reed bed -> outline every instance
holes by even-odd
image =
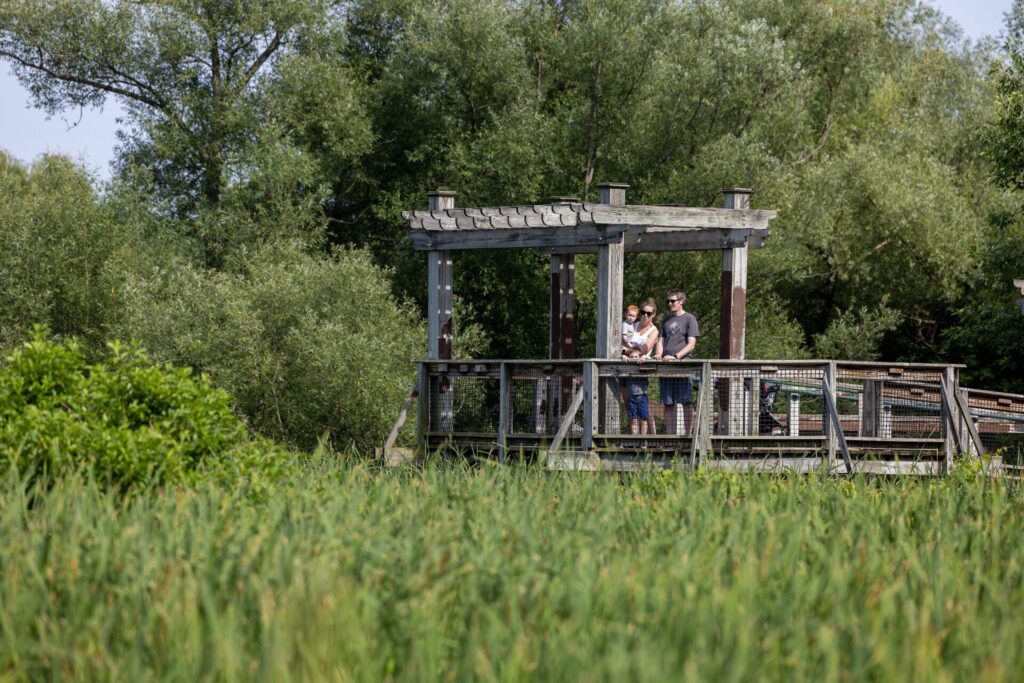
[[[1024,674],[1024,516],[1021,496],[1005,484],[967,475],[932,482],[656,473],[619,478],[586,474],[553,474],[529,468],[460,465],[389,471],[322,459],[260,501],[216,486],[156,492],[124,499],[73,476],[45,490],[33,490],[10,474],[0,481],[0,680],[170,680],[504,681],[1019,680]]]

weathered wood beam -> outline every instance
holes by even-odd
[[[573,424],[575,420],[575,416],[583,402],[585,388],[582,384],[577,391],[548,449],[549,452],[557,452]]]
[[[737,247],[762,248],[769,234],[766,230],[756,230],[740,228],[723,229],[719,228],[691,229],[667,228],[663,226],[651,226],[649,227],[629,228],[624,235],[624,247],[626,253],[643,253],[685,251],[719,250]],[[571,253],[575,254],[598,253],[598,246],[578,246],[558,248],[537,248],[542,253]]]
[[[747,205],[702,208],[635,205],[626,206],[594,205],[589,204],[584,207],[590,211],[592,222],[598,225],[655,225],[679,228],[734,228],[767,229],[770,220],[776,217],[777,212],[772,210],[750,210]]]
[[[626,230],[626,226],[605,226],[584,225],[568,228],[539,228],[512,230],[414,231],[408,234],[414,250],[462,250],[516,248],[541,248],[574,247],[580,245],[598,245],[620,242],[623,234]]]
[[[839,450],[842,455],[846,468],[847,474],[853,474],[853,467],[847,442],[843,432],[839,415],[837,409],[833,392],[828,377],[823,377],[823,394],[829,419],[830,429],[830,439],[834,435]]]
[[[964,418],[966,428],[975,446],[977,455],[982,456],[986,454],[986,449],[983,443],[976,427],[973,421],[972,414],[967,402],[960,391],[956,391],[954,398],[960,411]]]

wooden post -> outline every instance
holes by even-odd
[[[598,259],[597,324],[596,347],[596,357],[616,359],[620,356],[621,338],[622,295],[624,245],[621,237],[616,243],[599,245]],[[601,203],[619,206],[625,205],[625,189],[629,186],[619,183],[603,183],[598,185]]]
[[[598,388],[599,382],[597,366],[593,361],[586,361],[583,365],[583,396],[584,416],[582,440],[583,451],[590,451],[593,446],[593,436],[597,432],[598,404]]]
[[[418,390],[417,411],[417,456],[422,457],[427,456],[427,434],[429,430],[429,417],[430,403],[432,399],[429,374],[426,362],[419,362],[417,386]]]
[[[511,389],[510,374],[508,364],[502,360],[499,367],[499,413],[498,436],[499,460],[502,464],[507,462],[507,438],[511,414]]]
[[[451,251],[427,251],[428,265],[427,318],[428,324],[428,358],[432,360],[448,360],[452,358],[452,339],[453,335],[452,316],[452,296],[453,274]],[[442,375],[437,382],[437,396],[427,396],[432,406],[431,413],[437,415],[439,423],[431,427],[436,430],[451,430],[453,426],[453,401],[452,388],[447,378]],[[433,212],[454,208],[455,193],[447,190],[428,192],[428,209]],[[421,402],[425,396],[421,393]]]
[[[428,327],[428,358],[436,360],[451,359],[453,330],[452,325],[452,293],[453,273],[451,251],[428,251],[428,303],[427,307]],[[455,191],[438,190],[428,193],[428,209],[433,212],[454,208]]]
[[[721,316],[720,357],[724,359],[745,359],[745,342],[748,247],[745,245],[723,250],[721,282]],[[725,208],[747,210],[750,205],[750,196],[754,190],[742,188],[727,188],[723,190]]]
[[[862,396],[863,400],[863,408],[860,435],[864,437],[879,437],[883,436],[885,422],[883,414],[883,380],[877,379],[864,380]]]
[[[576,357],[576,340],[574,315],[575,299],[574,283],[575,269],[575,255],[571,253],[556,253],[551,256],[550,307],[550,339],[549,350],[551,359],[569,359]],[[567,204],[579,202],[578,198],[559,196],[549,198],[552,204]]]
[[[599,245],[598,265],[596,358],[618,359],[621,351],[621,334],[624,244],[621,235],[615,243]],[[601,417],[603,421],[602,429],[607,433],[620,433],[620,425],[619,382],[610,378],[605,383],[605,389],[600,395],[602,399]],[[628,186],[620,183],[604,183],[598,185],[601,203],[621,206],[625,205],[625,191]]]
[[[746,245],[723,250],[720,296],[720,342],[719,357],[723,359],[745,359],[746,298],[748,249]],[[730,377],[720,389],[720,423],[728,435],[743,434],[744,408],[736,403],[742,401],[743,390],[741,378]],[[727,188],[723,190],[725,208],[749,210],[749,200],[753,190],[740,188]]]
[[[947,367],[943,374],[940,390],[942,394],[941,408],[942,412],[942,433],[944,437],[944,446],[945,474],[951,473],[955,453],[954,438],[958,444],[960,440],[954,432],[959,428],[960,421],[957,413],[954,392],[958,391],[954,367]]]
[[[556,253],[551,256],[550,282],[549,357],[553,359],[571,359],[576,357],[576,334],[574,314],[575,302],[575,255],[571,253]],[[556,373],[548,383],[547,399],[549,407],[548,413],[553,416],[553,423],[557,423],[566,408],[573,400],[573,388],[571,378]],[[551,204],[566,204],[580,202],[577,197],[550,197]]]
[[[838,442],[838,435],[835,426],[830,419],[828,408],[829,403],[835,404],[836,393],[837,373],[836,363],[832,361],[826,366],[823,381],[823,398],[822,421],[827,443],[826,453],[828,473],[834,472]]]

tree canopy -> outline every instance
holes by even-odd
[[[424,303],[425,262],[406,245],[399,211],[424,205],[426,191],[444,185],[457,190],[460,205],[509,204],[568,194],[593,199],[597,181],[628,181],[630,203],[720,204],[723,185],[752,185],[755,206],[779,209],[768,246],[750,256],[750,354],[967,361],[970,379],[1021,391],[1020,317],[1009,280],[1023,275],[1019,194],[1024,186],[1024,108],[1019,1],[1009,15],[1006,43],[970,43],[938,10],[912,0],[282,0],[264,3],[211,0],[70,0],[62,3],[10,0],[0,5],[0,55],[47,113],[119,99],[126,111],[113,181],[97,195],[52,160],[27,169],[7,163],[2,172],[7,238],[24,245],[69,222],[39,201],[46,177],[69,183],[93,202],[68,245],[85,242],[101,270],[40,269],[37,289],[6,285],[32,315],[3,317],[3,341],[35,317],[68,334],[117,331],[145,338],[167,357],[216,372],[268,431],[305,444],[338,415],[329,411],[295,433],[283,412],[336,396],[286,358],[301,357],[312,367],[333,368],[347,345],[330,345],[334,360],[317,358],[308,341],[343,333],[337,323],[360,309],[326,302],[349,291],[371,296],[356,280],[387,290],[370,304],[401,310],[381,325],[349,326],[360,334],[400,340],[397,357],[417,357],[417,315],[405,302]],[[532,251],[460,255],[456,262],[457,334],[475,352],[504,357],[540,357],[546,352],[547,260]],[[683,286],[705,332],[697,352],[715,354],[719,267],[714,253],[640,255],[626,260],[626,299],[633,301]],[[593,259],[580,257],[576,268],[582,354],[591,343]],[[99,292],[88,305],[71,294],[84,281]],[[263,365],[240,350],[262,348]],[[204,353],[201,338],[222,351]]]

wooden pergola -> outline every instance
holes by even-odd
[[[488,249],[530,248],[551,254],[550,359],[568,359],[576,356],[574,316],[574,255],[596,253],[598,258],[596,358],[617,358],[620,350],[620,327],[622,311],[623,261],[625,253],[721,250],[722,256],[720,358],[743,359],[746,321],[747,256],[749,248],[760,248],[768,236],[769,221],[777,215],[775,211],[749,209],[751,189],[727,188],[722,208],[698,208],[669,205],[626,205],[627,184],[606,183],[599,185],[599,203],[582,202],[570,197],[556,197],[543,204],[494,207],[455,208],[455,192],[443,190],[428,193],[428,210],[403,212],[410,228],[409,237],[415,250],[428,252],[428,359],[451,359],[453,251]]]
[[[727,188],[722,207],[699,208],[670,205],[627,205],[625,184],[600,184],[598,203],[557,196],[544,203],[514,206],[455,208],[455,192],[443,190],[428,193],[428,209],[404,212],[411,244],[428,256],[428,355],[418,362],[417,382],[380,452],[388,463],[431,452],[464,451],[542,459],[550,467],[613,469],[647,465],[757,470],[779,467],[799,471],[860,472],[937,475],[950,471],[956,454],[982,455],[986,447],[979,434],[1017,444],[1021,397],[964,390],[959,386],[959,365],[856,362],[847,360],[747,360],[744,354],[748,249],[763,247],[774,211],[750,209],[750,189]],[[721,323],[719,359],[627,363],[620,360],[624,254],[675,251],[721,251]],[[550,256],[550,353],[548,359],[452,359],[453,317],[453,251],[508,248],[533,249]],[[675,410],[673,423],[663,414],[663,432],[639,432],[620,412],[622,382],[640,382],[661,394],[661,380],[690,380],[694,388],[692,425]],[[574,256],[598,254],[596,354],[588,358],[577,358],[575,319]],[[395,448],[397,436],[414,402],[417,406],[417,447],[413,450]]]

